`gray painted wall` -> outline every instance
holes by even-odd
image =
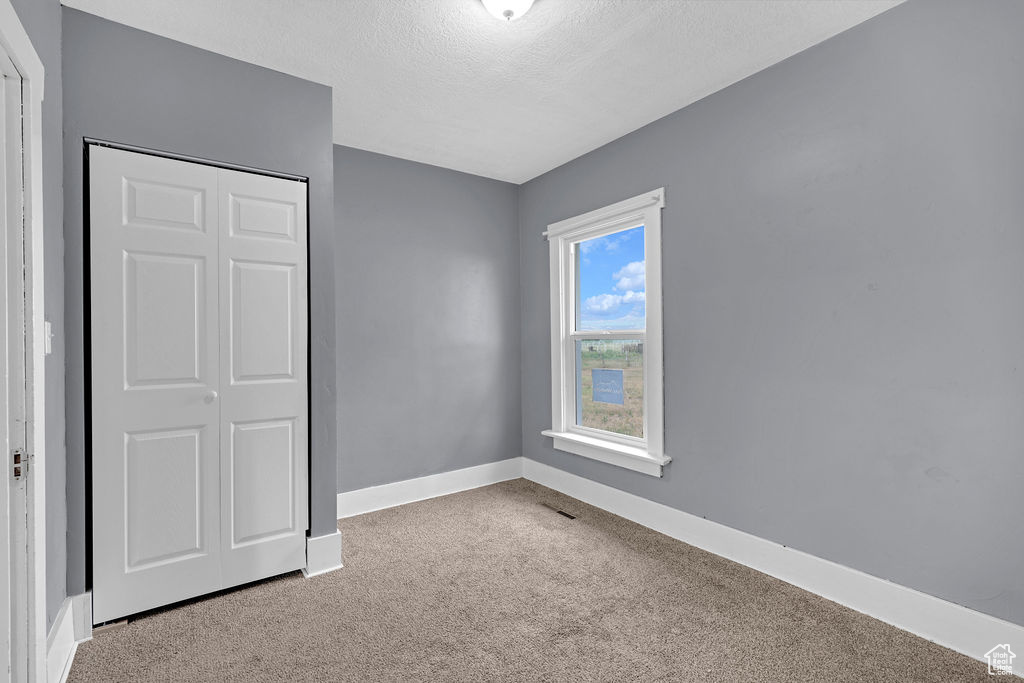
[[[335,145],[335,215],[337,223],[337,287],[339,443],[338,491],[346,491],[520,456],[519,252],[516,219],[516,185]]]
[[[912,1],[523,185],[519,201],[522,299],[523,439],[526,457],[1024,625],[1024,545],[1012,539],[1024,514],[1024,306],[1024,151],[1022,147],[1024,3],[1012,0]],[[548,254],[540,235],[548,224],[664,185],[664,297],[667,453],[675,459],[660,480],[554,450],[540,432],[550,421]]]
[[[331,88],[230,59],[66,8],[63,12],[65,241],[66,245],[66,318],[69,343],[67,405],[69,542],[68,554],[68,588],[72,594],[85,589],[84,388],[82,342],[83,333],[82,250],[83,209],[82,138],[88,136],[309,177],[312,396],[311,427],[312,535],[332,534],[336,527],[336,443],[333,177]]]
[[[61,69],[61,9],[59,0],[13,0],[13,5],[45,69],[44,101],[42,106],[44,255],[44,306],[46,319],[51,321],[54,336],[51,355],[47,357],[45,367],[46,434],[45,445],[46,494],[47,624],[52,624],[65,598],[66,559],[65,454],[64,393],[64,277],[63,273],[62,188],[61,102],[62,98]]]
[[[343,491],[494,461],[519,454],[1018,623],[1024,623],[1024,549],[1003,539],[1021,513],[1024,466],[1015,447],[1024,437],[1024,312],[1017,301],[1024,282],[1024,200],[1019,199],[1024,163],[1018,144],[1024,104],[1016,67],[1024,56],[1015,28],[1024,23],[1024,6],[1005,0],[976,5],[913,1],[516,189],[502,183],[347,148],[334,147],[333,207],[329,89],[64,9],[65,139],[69,506],[68,586],[73,594],[84,588],[81,136],[87,135],[307,175],[311,182],[314,371],[315,533],[333,529],[334,490]],[[667,448],[675,460],[661,481],[556,451],[538,432],[549,424],[547,249],[539,234],[548,223],[664,185]],[[58,336],[47,366],[51,509],[48,528],[50,618],[64,596],[61,496],[62,411],[61,240],[49,227],[60,223],[59,89],[50,88],[44,110],[47,227],[47,309]],[[57,2],[14,1],[53,78],[61,40]],[[337,375],[340,436],[335,478],[333,383]],[[340,345],[334,371],[335,317]]]

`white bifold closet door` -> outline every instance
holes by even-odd
[[[93,619],[98,623],[305,566],[308,448],[306,191],[305,183],[92,145],[89,157],[91,360]]]

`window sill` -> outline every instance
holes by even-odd
[[[616,443],[601,439],[568,432],[558,432],[551,430],[543,430],[542,435],[552,437],[554,449],[560,450],[657,477],[662,477],[663,467],[671,461],[670,457],[662,455],[658,456],[648,453],[645,449]]]

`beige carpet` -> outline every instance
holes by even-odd
[[[148,615],[80,646],[69,681],[800,681],[991,681],[983,664],[744,567],[679,542],[526,481],[515,481],[342,520],[345,569],[309,580],[295,574]],[[572,521],[541,505],[545,500],[579,516]]]

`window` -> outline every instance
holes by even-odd
[[[553,438],[554,448],[660,477],[663,466],[671,460],[663,454],[662,336],[661,319],[661,211],[665,202],[662,188],[549,226],[545,234],[550,241],[552,349],[552,428],[542,433]]]

